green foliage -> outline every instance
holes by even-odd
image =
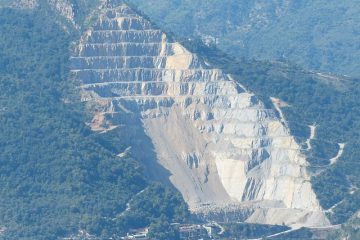
[[[338,205],[331,218],[334,223],[343,222],[360,208],[359,204],[360,200],[358,195],[360,184],[358,176],[360,171],[359,152],[360,147],[359,132],[355,130],[360,128],[360,114],[359,110],[360,102],[359,96],[360,92],[360,81],[348,78],[330,77],[325,79],[319,75],[307,72],[296,66],[275,62],[264,62],[243,60],[239,61],[226,55],[213,46],[208,48],[199,40],[185,40],[181,42],[190,50],[197,53],[215,66],[231,74],[242,84],[258,96],[269,105],[269,97],[279,98],[287,102],[290,106],[282,109],[289,124],[291,131],[296,137],[300,144],[304,146],[304,142],[309,136],[309,130],[308,125],[316,123],[317,127],[316,139],[312,141],[313,150],[303,152],[311,164],[309,170],[314,173],[313,186],[322,206],[327,209],[343,200],[343,204]],[[337,143],[346,143],[344,154],[335,165],[329,166],[329,159],[335,156],[339,148]],[[351,186],[355,191],[350,193]]]
[[[40,9],[47,12],[45,13],[54,18],[55,18],[67,27],[72,28],[74,23],[82,26],[89,14],[94,11],[101,1],[97,0],[93,0],[89,1],[85,0],[72,0],[62,1],[40,0],[29,0],[28,2],[31,4],[27,4],[27,1],[20,0],[0,0],[0,8],[4,8],[9,7],[13,8],[24,9],[34,7]],[[69,24],[68,20],[61,12],[68,15],[72,17],[73,22]],[[31,2],[35,2],[36,4],[32,6]],[[71,7],[72,13],[68,11]]]
[[[356,240],[360,239],[360,227],[359,229],[360,223],[360,216],[359,214],[360,212],[358,212],[352,216],[346,223],[341,226],[341,229],[339,229],[330,234],[327,238],[327,239],[332,240],[347,239],[352,240]]]
[[[347,223],[342,226],[343,236],[345,235],[347,239],[351,240],[355,240],[360,239],[360,227],[359,229],[360,223],[360,219],[359,212],[357,212]]]
[[[344,196],[346,196],[348,191],[348,186],[344,184],[344,179],[346,179],[344,175],[340,170],[336,168],[332,168],[317,177],[313,179],[313,184],[315,192],[317,192],[321,193],[321,201],[322,205],[325,209],[329,209],[330,208],[335,204],[343,200]],[[324,189],[323,183],[329,183],[327,182],[331,183],[331,187]]]
[[[315,69],[320,71],[360,76],[360,71],[358,67],[358,60],[360,56],[360,49],[357,43],[360,39],[359,29],[360,17],[360,3],[355,0],[347,0],[339,2],[330,2],[325,0],[309,1],[272,1],[264,0],[260,1],[250,0],[200,0],[196,1],[184,0],[171,1],[165,0],[128,0],[148,15],[164,29],[169,30],[182,37],[199,36],[206,38],[211,38],[218,44],[219,48],[233,56],[238,57],[262,59],[287,59],[311,70]]]
[[[355,214],[354,213],[354,212],[359,211],[360,207],[359,198],[360,200],[360,195],[359,191],[355,191],[353,194],[349,194],[346,198],[341,201],[334,210],[334,213],[335,214],[331,215],[331,220],[336,223],[343,223],[344,219],[348,219]]]
[[[151,224],[150,226],[149,233],[149,237],[150,239],[159,240],[170,240],[168,239],[175,240],[179,240],[180,238],[178,230],[177,231],[176,227],[170,225],[166,218],[160,218],[160,220]]]
[[[175,194],[174,190],[164,187],[159,184],[154,183],[150,186],[143,192],[135,197],[131,202],[132,211],[125,215],[125,218],[129,221],[132,226],[138,227],[142,227],[147,226],[156,219],[160,218],[168,222],[182,222],[188,218],[187,205],[183,202],[181,194]]]
[[[235,236],[238,238],[260,238],[266,236],[267,236],[280,232],[285,231],[291,229],[285,226],[269,225],[256,224],[238,223],[230,223],[232,224],[228,224],[224,225],[225,230],[224,237],[230,237]]]
[[[91,133],[84,123],[88,117],[83,113],[84,107],[78,101],[73,84],[69,80],[67,64],[70,43],[74,39],[57,24],[57,18],[51,18],[45,7],[33,12],[0,9],[0,186],[0,226],[7,226],[7,239],[55,239],[84,229],[103,238],[125,233],[128,228],[151,225],[155,238],[163,238],[174,233],[167,223],[186,219],[188,215],[187,208],[178,193],[159,185],[150,185],[143,176],[141,165],[133,159],[118,159],[113,155],[120,149],[105,137]],[[306,152],[313,167],[326,164],[329,157],[333,156],[339,142],[347,142],[344,154],[336,165],[319,168],[322,172],[315,171],[313,183],[321,204],[327,209],[337,203],[331,218],[334,223],[343,222],[359,209],[360,168],[359,159],[360,115],[359,104],[360,82],[345,78],[324,77],[304,71],[299,67],[281,63],[238,60],[225,55],[215,48],[206,47],[200,41],[184,42],[188,48],[206,58],[209,62],[233,75],[243,84],[253,91],[269,105],[268,96],[278,97],[289,103],[291,107],[283,109],[292,131],[300,142],[308,137],[309,131],[306,125],[318,123],[317,139],[313,141],[314,148],[312,152]],[[188,5],[178,6],[182,1],[158,1],[147,9],[147,13],[155,9],[165,22],[172,22],[167,12],[176,12],[176,24],[171,28],[173,32],[189,35],[188,29],[196,29],[197,21],[191,19],[196,9],[202,9],[207,29],[217,31],[224,36],[232,30],[218,31],[224,24],[216,20],[218,16],[238,16],[237,12],[242,12],[230,1],[184,1]],[[227,44],[235,42],[230,38],[224,38],[223,49],[229,48],[231,54],[241,56],[236,47]],[[83,8],[84,1],[77,1],[79,9],[85,10],[77,16],[81,22],[93,6]],[[223,3],[228,3],[227,14],[221,14]],[[347,60],[343,63],[351,68],[353,60]],[[295,48],[279,40],[288,49]],[[331,59],[335,62],[339,57],[335,54]],[[265,52],[265,43],[258,46]],[[310,54],[309,59],[316,58],[317,54]],[[182,26],[188,27],[182,33]],[[351,53],[357,49],[348,48]],[[272,34],[273,29],[263,38]],[[323,67],[321,62],[317,67]]]
[[[85,107],[78,101],[78,93],[74,91],[75,87],[68,75],[69,46],[73,38],[67,33],[41,9],[33,12],[5,9],[0,9],[0,176],[0,226],[6,226],[5,239],[54,239],[67,236],[82,229],[103,238],[126,233],[127,229],[136,226],[149,224],[162,216],[171,221],[187,216],[187,209],[180,196],[172,191],[159,186],[150,186],[144,176],[141,165],[131,158],[118,159],[113,152],[118,149],[105,138],[91,132],[85,124],[87,117],[84,112]],[[152,208],[138,208],[137,201],[145,201],[137,199],[128,216],[121,216],[130,200],[143,189],[147,189],[141,195]],[[145,221],[141,224],[131,221],[130,216],[137,219],[145,215]]]

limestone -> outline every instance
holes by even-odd
[[[281,112],[277,114],[275,110],[267,108],[257,97],[220,70],[213,68],[178,43],[170,40],[165,33],[156,28],[147,20],[137,14],[125,5],[113,8],[104,8],[97,22],[84,34],[71,59],[73,75],[81,82],[82,98],[94,113],[92,127],[94,131],[117,131],[119,144],[126,144],[131,147],[132,154],[144,163],[149,176],[174,186],[180,191],[192,211],[206,218],[219,217],[229,211],[240,221],[297,226],[320,226],[329,224],[312,189],[307,169],[308,163],[300,151],[300,146],[291,135]]]

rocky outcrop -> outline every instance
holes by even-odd
[[[117,141],[131,145],[133,154],[145,164],[149,175],[158,180],[171,183],[180,191],[192,210],[206,217],[217,216],[228,207],[233,213],[234,205],[240,213],[234,215],[250,222],[304,226],[320,226],[329,224],[311,187],[309,175],[306,168],[308,164],[305,158],[300,152],[300,147],[277,112],[268,108],[252,93],[248,91],[219,69],[215,69],[203,62],[201,58],[190,52],[178,43],[169,39],[167,35],[125,5],[113,8],[104,8],[97,22],[84,34],[71,59],[73,75],[81,82],[82,98],[94,113],[94,119],[91,124],[94,131],[116,131],[118,136]]]
[[[71,0],[48,0],[48,2],[51,7],[54,11],[59,13],[62,16],[72,23],[75,24],[74,20],[74,16],[75,16],[73,4],[69,1]]]

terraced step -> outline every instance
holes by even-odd
[[[94,131],[105,132],[112,131],[118,135],[117,141],[132,147],[132,154],[144,164],[150,177],[165,183],[170,181],[182,194],[192,210],[205,218],[212,217],[218,218],[222,214],[226,214],[227,209],[244,220],[257,223],[311,226],[329,224],[311,187],[310,176],[307,171],[308,164],[300,146],[291,134],[280,108],[268,108],[257,97],[220,70],[213,68],[178,43],[169,40],[165,34],[125,5],[114,8],[103,9],[96,24],[83,35],[71,59],[72,73],[79,82],[83,100],[94,113],[94,118],[90,125]]]

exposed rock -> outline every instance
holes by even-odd
[[[74,9],[72,3],[69,1],[71,0],[48,0],[49,3],[52,8],[62,16],[66,18],[66,19],[74,24],[75,24],[74,17]]]
[[[330,159],[330,163],[331,165],[336,164],[337,160],[341,157],[344,151],[345,145],[347,144],[343,143],[339,143],[338,146],[339,144],[339,150],[336,156],[335,157]]]
[[[309,125],[310,131],[310,135],[306,142],[307,148],[306,150],[308,151],[312,149],[311,141],[315,139],[316,131],[316,126],[314,123],[313,125]]]
[[[165,34],[125,5],[114,8],[104,8],[96,24],[84,34],[72,58],[72,72],[82,83],[82,99],[89,104],[99,122],[109,121],[114,126],[118,126],[115,130],[123,141],[132,146],[132,153],[146,165],[150,176],[165,182],[170,181],[182,194],[193,212],[210,218],[222,211],[236,208],[238,213],[233,216],[249,222],[272,224],[284,224],[294,226],[321,226],[329,224],[312,189],[307,169],[308,163],[300,151],[300,146],[290,134],[283,116],[279,118],[274,110],[267,108],[254,94],[249,92],[220,70],[211,68],[196,55],[191,53],[178,43],[170,40]]]

